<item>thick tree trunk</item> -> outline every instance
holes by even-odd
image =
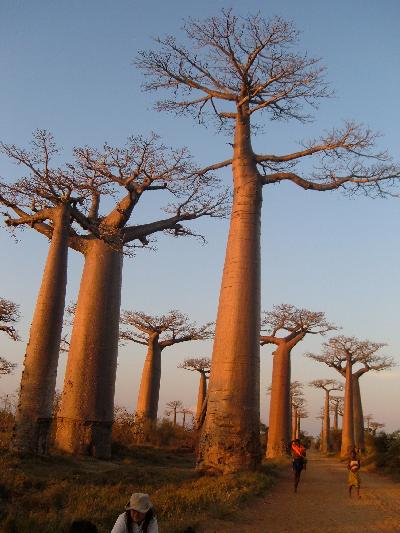
[[[321,418],[320,438],[319,450],[322,451],[323,439],[324,421],[323,417],[319,417]]]
[[[64,311],[67,273],[69,213],[67,206],[61,206],[54,209],[53,232],[47,259],[32,321],[29,340],[26,351],[20,389],[19,402],[16,418],[12,447],[15,451],[37,453],[43,453],[47,452],[49,431],[51,423],[52,412]]]
[[[327,453],[330,449],[330,428],[329,405],[329,391],[325,389],[325,399],[324,412],[322,440],[322,452]]]
[[[291,436],[291,440],[297,439],[296,438],[297,426],[297,408],[296,406],[292,406],[292,419]]]
[[[274,352],[272,378],[271,397],[269,423],[269,433],[268,444],[266,454],[267,458],[273,458],[287,455],[291,435],[290,420],[290,412],[291,408],[290,401],[290,351],[283,343]]]
[[[161,348],[158,341],[159,339],[159,334],[155,334],[150,337],[147,353],[143,369],[136,410],[138,415],[144,419],[156,422],[157,418],[161,373]]]
[[[208,406],[199,444],[198,465],[199,469],[209,469],[225,473],[255,468],[261,463],[259,406],[260,398],[260,348],[259,343],[260,319],[260,237],[262,194],[262,187],[250,141],[250,127],[249,118],[237,118],[235,134],[233,164],[234,194],[230,225],[220,294],[208,395]]]
[[[337,431],[339,429],[338,418],[339,414],[338,413],[338,406],[336,403],[334,413],[334,420],[333,427],[334,431]]]
[[[352,374],[352,365],[350,360],[348,358],[346,368],[346,377],[344,401],[344,413],[342,425],[341,457],[347,457],[352,449],[354,448],[354,432],[353,409],[353,397]]]
[[[300,438],[301,424],[301,419],[299,415],[297,415],[297,419],[296,434],[296,439],[298,439]]]
[[[112,248],[99,239],[89,242],[85,256],[85,263],[76,310],[60,411],[57,423],[56,446],[63,451],[75,454],[86,454],[104,458],[111,457],[111,431],[112,427],[119,330],[119,321],[123,256],[121,251]]]
[[[353,375],[353,399],[354,421],[354,439],[356,448],[362,452],[365,452],[364,420],[363,416],[363,412],[361,396],[359,381],[359,377]]]
[[[177,411],[178,410],[174,409],[174,413],[173,422],[174,427],[176,427],[177,421]]]
[[[207,381],[206,376],[204,372],[200,372],[200,379],[198,393],[198,397],[196,413],[196,421],[197,425],[199,423],[203,407],[207,392]]]

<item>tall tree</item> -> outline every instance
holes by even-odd
[[[147,353],[143,369],[137,404],[136,412],[141,418],[153,421],[157,419],[161,373],[161,355],[164,349],[179,343],[210,339],[213,333],[212,328],[214,323],[208,323],[199,326],[190,322],[188,316],[176,310],[171,310],[168,314],[157,316],[152,316],[142,312],[123,311],[120,323],[134,328],[134,330],[123,330],[120,334],[122,339],[129,340],[147,346]]]
[[[323,433],[324,423],[324,409],[325,408],[321,407],[319,415],[316,418],[317,420],[321,420],[320,434],[319,437],[319,450],[322,450]]]
[[[321,379],[317,380],[314,380],[309,383],[310,386],[319,389],[323,389],[325,398],[324,405],[324,416],[322,436],[322,441],[321,448],[324,453],[328,453],[331,449],[330,434],[330,392],[334,390],[339,391],[343,391],[343,385],[337,381],[332,379]]]
[[[20,317],[19,306],[13,302],[4,298],[0,298],[0,330],[6,333],[12,340],[19,340],[19,336],[14,326],[18,321]],[[18,364],[10,362],[4,358],[0,356],[0,375],[8,375],[13,372],[17,365]]]
[[[20,318],[19,305],[9,300],[0,297],[0,330],[6,333],[11,339],[15,340],[19,340],[19,336],[14,326]],[[1,202],[1,196],[0,198],[0,204]]]
[[[227,472],[258,467],[261,459],[259,436],[259,391],[260,271],[260,222],[263,186],[289,181],[306,190],[323,191],[338,189],[382,193],[383,180],[399,176],[399,172],[383,153],[373,151],[375,137],[373,133],[351,122],[303,145],[292,153],[282,155],[255,153],[252,147],[252,136],[256,126],[255,117],[263,112],[273,121],[293,119],[304,123],[310,117],[304,106],[315,106],[319,100],[329,95],[318,60],[292,50],[298,39],[298,33],[290,22],[277,18],[266,21],[259,15],[238,17],[230,10],[222,10],[221,14],[201,21],[188,20],[185,26],[186,44],[179,44],[172,35],[156,39],[156,50],[140,52],[136,63],[145,73],[147,91],[166,91],[167,97],[158,101],[157,109],[192,115],[197,121],[208,123],[210,114],[216,119],[219,129],[233,130],[233,156],[210,167],[215,168],[232,165],[234,194],[229,233],[222,279],[210,378],[208,407],[199,446],[198,468]],[[319,164],[309,177],[296,166],[303,160],[316,157]],[[377,163],[367,167],[374,158]]]
[[[370,424],[371,431],[373,436],[375,436],[378,429],[382,429],[385,425],[384,423],[381,423],[373,421]]]
[[[300,414],[305,406],[305,399],[302,397],[298,397],[293,399],[292,406],[292,439],[296,439],[299,438],[299,420]]]
[[[167,409],[165,410],[165,414],[168,416],[173,415],[173,423],[174,427],[176,427],[177,421],[177,414],[179,411],[183,406],[182,402],[179,400],[175,400],[168,402],[166,405]]]
[[[181,415],[182,413],[182,428],[186,429],[185,428],[185,425],[187,416],[191,416],[192,422],[193,420],[193,413],[190,409],[186,408],[182,408],[179,412]]]
[[[358,387],[358,380],[361,375],[367,371],[359,372],[368,366],[376,364],[376,368],[369,369],[381,370],[393,366],[393,360],[389,358],[379,355],[375,353],[385,345],[381,343],[375,343],[367,340],[362,341],[353,337],[338,336],[332,338],[327,342],[323,344],[322,353],[319,355],[308,353],[307,356],[319,362],[324,363],[330,367],[336,369],[345,379],[344,412],[343,420],[341,454],[343,456],[347,456],[351,449],[357,444],[359,448],[363,449],[362,443],[363,433],[359,424],[355,425],[354,421],[359,419],[363,423],[361,398]],[[360,364],[361,368],[356,367]]]
[[[90,179],[80,176],[72,176],[67,165],[58,168],[53,161],[59,157],[60,153],[51,134],[43,129],[34,132],[31,151],[12,145],[0,143],[0,151],[23,169],[29,173],[18,180],[3,180],[0,184],[0,203],[8,209],[5,215],[5,222],[10,229],[22,226],[33,228],[51,241],[31,326],[29,340],[26,349],[13,442],[13,448],[19,451],[34,452],[45,452],[51,418],[63,317],[67,276],[67,261],[68,247],[78,247],[72,222],[78,219],[83,221],[88,198],[95,187],[99,195],[105,182],[93,175]]]
[[[306,412],[305,406],[301,406],[297,411],[297,415],[296,434],[296,438],[300,439],[301,435],[301,420],[309,417],[307,410]]]
[[[186,370],[199,372],[200,378],[198,393],[197,405],[195,419],[197,424],[199,424],[207,392],[207,378],[210,372],[211,362],[210,358],[206,357],[200,358],[189,358],[184,360],[178,367]]]
[[[369,433],[370,429],[370,424],[373,419],[374,418],[372,414],[368,414],[364,416],[364,420],[367,424],[367,430]]]
[[[293,381],[290,385],[290,420],[291,440],[296,439],[297,415],[297,405],[299,400],[300,403],[304,401],[303,384],[298,381]],[[273,389],[270,387],[270,391]]]
[[[290,414],[291,350],[308,334],[323,334],[337,328],[333,325],[328,323],[323,312],[313,312],[306,309],[297,308],[289,304],[282,304],[273,307],[272,311],[265,313],[261,323],[261,329],[260,342],[261,346],[268,344],[276,345],[273,356],[272,384],[269,423],[269,433],[266,454],[267,458],[274,458],[287,454],[288,446],[290,439]]]
[[[155,134],[146,138],[139,136],[129,138],[124,147],[115,147],[105,144],[102,150],[86,148],[75,149],[76,162],[71,171],[78,175],[106,177],[115,188],[114,202],[101,202],[100,195],[94,195],[89,213],[87,218],[94,229],[91,236],[81,242],[85,261],[76,309],[56,434],[56,446],[60,449],[72,453],[83,453],[101,457],[109,457],[111,453],[111,437],[119,329],[122,270],[124,253],[133,252],[131,243],[136,242],[133,246],[146,246],[149,242],[148,237],[159,232],[165,232],[177,236],[197,235],[184,223],[204,216],[221,217],[226,215],[226,192],[219,189],[219,181],[206,170],[201,170],[195,166],[187,150],[172,150],[163,145]],[[128,225],[141,199],[161,192],[168,203],[164,209],[167,213],[167,217],[142,224]]]
[[[392,358],[380,355],[376,352],[386,345],[379,343],[369,343],[365,347],[363,353],[358,357],[358,361],[362,366],[354,372],[352,377],[353,387],[354,432],[356,448],[365,453],[365,443],[364,420],[361,393],[359,379],[365,374],[370,371],[380,371],[392,368],[395,364]]]
[[[343,412],[344,398],[339,396],[331,396],[330,399],[331,408],[331,412],[333,415],[333,430],[336,431],[339,429],[339,415],[343,417]]]

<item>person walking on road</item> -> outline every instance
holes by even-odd
[[[361,484],[360,479],[359,472],[361,465],[360,461],[355,450],[352,450],[349,457],[348,466],[349,473],[348,476],[348,484],[349,498],[352,494],[352,489],[354,486],[357,490],[357,496],[360,497],[360,486]]]
[[[306,450],[299,439],[294,439],[296,440],[291,441],[291,450],[293,459],[292,464],[294,475],[294,491],[296,494],[299,483],[302,470],[306,468]]]

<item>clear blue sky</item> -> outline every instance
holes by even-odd
[[[384,134],[380,142],[400,161],[398,88],[400,84],[400,45],[398,33],[400,6],[397,0],[309,1],[271,1],[249,0],[245,3],[234,0],[191,2],[186,1],[72,0],[0,0],[0,140],[26,146],[35,127],[51,129],[69,159],[72,146],[85,144],[97,146],[106,140],[113,144],[122,144],[129,134],[158,132],[167,144],[189,147],[200,162],[207,164],[226,158],[230,154],[229,139],[189,120],[155,112],[152,108],[153,96],[141,92],[141,74],[131,65],[138,49],[152,47],[152,37],[168,32],[179,36],[183,17],[202,17],[216,13],[222,7],[232,7],[240,14],[259,11],[266,17],[276,15],[292,19],[301,32],[301,48],[323,59],[335,95],[316,112],[314,124],[303,126],[294,123],[268,124],[254,144],[258,151],[283,153],[295,149],[299,140],[311,137],[350,118],[363,123]],[[282,301],[326,312],[329,319],[344,327],[342,333],[389,343],[386,351],[400,362],[399,317],[399,200],[346,199],[338,193],[312,193],[281,185],[264,189],[262,253],[262,300],[265,310]],[[177,307],[199,322],[215,319],[228,222],[199,222],[195,228],[204,232],[209,242],[203,247],[195,241],[160,238],[157,252],[143,252],[124,263],[123,308],[161,313]],[[47,247],[46,239],[30,230],[20,233],[16,244],[2,227],[0,234],[0,294],[21,304],[23,318],[20,327],[24,342],[14,343],[0,337],[0,353],[19,364],[19,372],[0,381],[0,393],[14,392],[18,385],[28,331]],[[198,377],[175,367],[186,356],[211,355],[211,343],[191,343],[164,352],[160,412],[168,400],[181,399],[189,407],[195,404]],[[390,372],[362,377],[365,409],[393,430],[400,426],[393,402],[399,403],[400,368]],[[120,350],[115,402],[134,410],[145,351],[141,346],[131,345]],[[333,372],[303,358],[303,351],[319,349],[320,339],[314,338],[305,340],[293,353],[293,378],[306,382],[314,378],[336,377]],[[76,300],[82,264],[81,256],[70,253],[68,300]],[[266,420],[267,406],[265,391],[271,376],[271,349],[262,348],[262,416]],[[316,433],[319,424],[314,418],[323,402],[320,393],[307,390],[310,418],[303,426]],[[0,176],[15,177],[16,168],[0,158]],[[152,215],[151,204],[142,206],[140,216],[148,221]],[[63,355],[58,376],[58,388],[62,387],[65,359]],[[229,182],[229,171],[222,176]]]

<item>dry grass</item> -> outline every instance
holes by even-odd
[[[253,496],[262,494],[270,487],[274,476],[271,468],[255,473],[247,473],[224,477],[200,477],[194,468],[194,453],[187,449],[165,449],[148,446],[124,446],[120,444],[116,448],[116,453],[113,461],[102,461],[91,458],[73,458],[65,456],[33,457],[19,457],[0,449],[0,531],[4,533],[67,532],[72,521],[78,519],[88,519],[97,525],[99,532],[109,532],[132,492],[149,492],[154,503],[162,531],[166,533],[183,532],[189,526],[195,529],[197,525],[208,517],[229,518],[244,501]]]

